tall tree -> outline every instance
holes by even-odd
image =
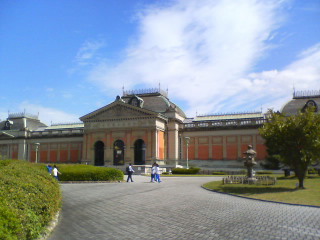
[[[269,111],[270,116],[264,126],[259,130],[261,135],[266,141],[266,145],[272,152],[276,153],[280,156],[279,160],[286,165],[293,169],[299,181],[299,188],[304,188],[304,180],[306,176],[308,167],[313,161],[317,161],[320,156],[320,114],[315,113],[315,108],[309,108],[293,116],[285,116],[277,112]]]

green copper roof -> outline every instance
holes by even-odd
[[[256,112],[252,113],[244,113],[226,114],[209,115],[203,116],[197,116],[192,120],[195,121],[209,121],[226,120],[230,120],[243,119],[262,118],[263,118],[263,116],[262,112]]]

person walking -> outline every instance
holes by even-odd
[[[52,170],[53,170],[52,166],[48,164],[47,167],[47,169],[50,175],[52,174]]]
[[[54,177],[59,181],[59,179],[58,175],[62,175],[61,174],[58,170],[56,166],[57,165],[54,165],[52,171]]]
[[[132,178],[132,177],[134,170],[131,164],[131,162],[127,168],[127,174],[128,176],[127,181],[128,183],[130,179],[132,183],[133,182],[134,182]]]
[[[153,163],[152,167],[151,168],[151,182],[155,182],[156,181],[155,177],[156,171],[156,163]]]
[[[160,183],[161,182],[160,178],[160,174],[161,172],[158,164],[156,164],[155,169],[155,177],[157,182]]]

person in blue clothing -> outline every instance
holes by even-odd
[[[52,166],[48,164],[47,167],[47,169],[50,175],[52,174],[52,170],[53,170]]]
[[[160,177],[161,172],[158,164],[156,164],[155,171],[156,180],[159,184],[161,182]]]

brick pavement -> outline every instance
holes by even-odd
[[[134,176],[135,183],[62,184],[64,200],[59,223],[48,240],[106,240],[113,239],[117,240],[128,239],[207,239],[230,240],[234,239],[259,240],[281,239],[296,240],[320,240],[320,208],[305,207],[257,201],[212,192],[201,188],[201,184],[218,178],[211,177],[169,178],[163,178],[163,183],[150,183],[149,178],[141,176]]]

